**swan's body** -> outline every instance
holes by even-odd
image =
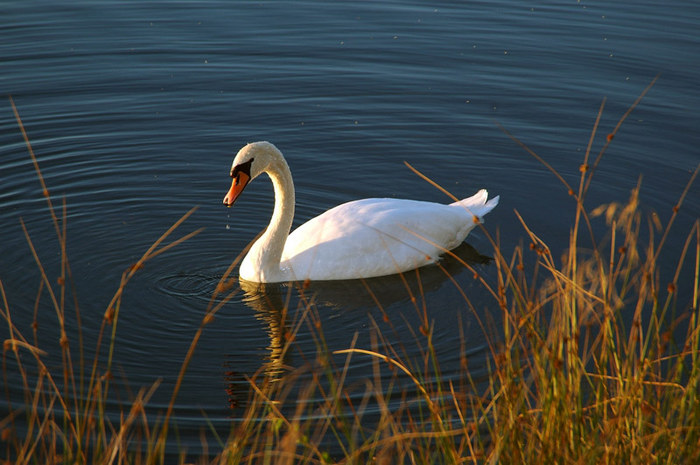
[[[234,159],[231,172],[233,183],[223,202],[229,206],[235,201],[249,181],[264,172],[271,177],[275,194],[275,205],[270,224],[265,232],[253,245],[241,264],[240,278],[255,282],[280,282],[306,280],[330,280],[368,278],[403,272],[437,261],[441,254],[458,246],[476,224],[475,217],[480,219],[498,204],[498,196],[487,201],[487,190],[480,190],[476,195],[448,205],[414,200],[373,198],[348,202],[333,208],[305,223],[289,234],[294,214],[294,189],[290,171],[280,151],[269,142],[257,142],[244,146]]]

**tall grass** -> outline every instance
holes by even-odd
[[[308,363],[297,369],[262,370],[249,379],[249,401],[233,421],[229,437],[219,437],[214,430],[203,445],[215,451],[198,459],[203,463],[568,463],[700,463],[700,331],[698,299],[700,276],[700,221],[679,235],[670,229],[699,170],[694,171],[665,225],[660,225],[656,216],[643,217],[638,186],[625,204],[610,203],[590,210],[584,203],[598,164],[620,127],[651,86],[653,81],[605,138],[594,159],[593,148],[605,102],[601,105],[580,170],[578,185],[573,187],[521,141],[514,140],[552,171],[572,197],[575,213],[566,254],[558,258],[517,213],[529,244],[506,254],[491,235],[494,258],[488,276],[464,262],[492,299],[491,313],[500,313],[499,326],[489,328],[481,321],[488,340],[488,377],[475,380],[461,344],[461,376],[442,377],[429,309],[422,305],[421,283],[406,288],[421,315],[420,328],[410,328],[415,346],[408,350],[383,329],[393,322],[385,312],[382,322],[371,320],[370,346],[360,348],[355,337],[344,350],[330,351],[312,291],[302,282],[298,287],[299,307],[289,308],[291,298],[278,303],[284,330],[276,349],[279,355],[295,349],[295,337],[305,324],[316,344],[316,353],[304,355]],[[80,326],[78,306],[66,251],[66,204],[57,215],[19,116],[12,104],[49,207],[62,257],[59,277],[48,277],[33,247],[31,232],[22,225],[41,277],[36,299],[49,298],[60,329],[61,370],[55,371],[44,364],[45,353],[13,324],[11,307],[0,280],[1,312],[10,334],[3,344],[4,385],[10,378],[23,380],[24,399],[7,398],[8,415],[0,421],[1,438],[7,447],[4,460],[9,463],[163,463],[172,459],[166,455],[170,421],[184,374],[204,328],[223,305],[241,289],[232,275],[237,259],[224,274],[193,338],[166,411],[157,422],[147,417],[145,408],[157,385],[140,390],[116,422],[107,414],[114,347],[123,290],[144,263],[199,232],[190,233],[165,244],[192,211],[173,224],[123,275],[112,300],[107,305],[93,354],[86,354],[83,333],[65,329],[66,312],[73,311]],[[683,245],[671,279],[663,277],[660,268],[665,245],[671,240]],[[372,377],[359,383],[348,375],[359,358],[372,361]],[[605,221],[608,233],[597,238],[593,223]],[[463,300],[473,309],[466,292]],[[372,294],[372,281],[364,283]]]

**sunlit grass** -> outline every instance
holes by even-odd
[[[311,287],[297,286],[298,306],[289,309],[291,299],[282,300],[279,313],[286,323],[278,349],[282,354],[295,349],[295,338],[304,325],[317,346],[301,368],[265,367],[249,379],[249,399],[232,420],[231,434],[221,438],[212,428],[202,441],[204,463],[561,463],[700,463],[700,327],[698,309],[700,270],[700,224],[698,219],[689,231],[673,232],[672,226],[698,170],[689,179],[665,226],[654,216],[644,217],[637,187],[626,202],[586,208],[585,199],[598,163],[624,121],[647,91],[648,87],[605,137],[600,152],[592,152],[605,102],[601,105],[580,170],[578,186],[572,186],[523,143],[512,138],[552,171],[572,198],[575,214],[570,229],[569,244],[564,256],[556,256],[519,214],[527,244],[506,253],[484,228],[493,246],[493,261],[487,272],[463,263],[492,299],[489,309],[499,326],[479,321],[487,339],[487,376],[472,377],[463,339],[454,343],[461,356],[459,376],[443,377],[435,346],[430,310],[423,305],[421,283],[405,286],[420,316],[420,327],[410,329],[413,347],[409,351],[386,330],[394,325],[376,298],[384,321],[370,320],[370,344],[360,348],[355,337],[343,350],[329,350]],[[183,378],[206,325],[213,324],[215,315],[241,288],[232,274],[238,259],[225,272],[193,336],[165,413],[149,419],[146,407],[158,384],[140,389],[116,421],[106,411],[111,397],[112,361],[123,290],[146,262],[198,233],[198,229],[175,240],[169,239],[193,211],[186,213],[123,273],[112,300],[106,304],[102,324],[95,341],[85,344],[66,246],[66,206],[57,213],[16,110],[12,104],[49,208],[62,258],[58,276],[48,276],[34,248],[31,231],[21,224],[37,265],[39,280],[36,301],[48,299],[56,315],[63,364],[58,371],[47,366],[35,334],[28,338],[12,322],[13,309],[0,280],[1,312],[10,336],[3,343],[3,384],[20,379],[25,398],[11,398],[6,387],[7,413],[0,421],[0,438],[7,448],[3,460],[8,463],[170,463],[175,459],[166,455],[171,419]],[[683,244],[672,276],[661,275],[660,264],[667,243]],[[349,379],[354,362],[372,362],[372,375],[361,382]],[[66,328],[66,312],[74,312],[79,328]],[[605,223],[607,234],[597,237],[593,223]],[[461,292],[465,303],[478,314],[466,292]],[[86,353],[85,346],[96,347],[94,355]],[[371,295],[372,280],[363,283]],[[446,269],[446,278],[459,285]]]

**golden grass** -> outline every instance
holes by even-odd
[[[317,347],[315,354],[306,354],[307,364],[295,370],[262,370],[250,380],[249,402],[234,421],[227,439],[212,433],[217,450],[200,458],[200,463],[372,463],[382,464],[405,463],[700,463],[700,329],[698,299],[700,276],[700,221],[682,236],[670,231],[698,169],[691,176],[666,225],[642,216],[637,187],[626,204],[611,203],[589,210],[583,205],[596,167],[623,122],[652,85],[653,81],[607,136],[592,164],[592,148],[605,102],[601,105],[581,167],[578,186],[571,186],[538,155],[509,135],[555,174],[574,200],[576,210],[566,254],[557,258],[519,215],[529,245],[506,255],[485,229],[494,249],[493,275],[485,276],[464,262],[494,301],[489,311],[500,314],[500,326],[490,328],[478,321],[488,338],[488,377],[476,381],[469,372],[469,361],[462,350],[460,377],[442,377],[428,310],[420,304],[423,289],[405,284],[421,318],[421,326],[412,333],[419,360],[381,331],[380,324],[370,318],[370,347],[358,347],[355,337],[345,350],[329,350],[313,294],[303,282],[298,288],[299,308],[288,308],[291,298],[280,303],[280,318],[290,320],[277,349],[282,353],[292,350],[299,328],[307,324]],[[44,364],[45,353],[13,326],[11,309],[0,280],[1,312],[10,334],[3,344],[3,371],[7,385],[8,357],[26,393],[22,404],[8,398],[8,415],[0,421],[0,438],[7,447],[3,460],[8,463],[163,463],[173,458],[165,456],[171,417],[184,375],[205,327],[241,287],[230,277],[239,259],[233,262],[222,278],[194,334],[164,416],[157,423],[147,418],[145,407],[158,386],[141,389],[118,422],[110,421],[105,411],[110,395],[111,366],[123,290],[143,264],[199,232],[198,230],[165,244],[192,212],[187,213],[159,237],[138,262],[125,270],[112,300],[107,304],[93,359],[84,353],[83,335],[77,327],[77,342],[69,339],[65,316],[71,307],[80,323],[77,299],[69,304],[68,294],[75,295],[65,244],[66,230],[65,202],[59,219],[18,113],[11,103],[49,206],[62,256],[59,277],[50,280],[33,248],[30,231],[22,224],[41,277],[36,300],[46,291],[55,311],[61,337],[62,369],[56,373]],[[670,238],[683,246],[671,280],[660,275],[660,256]],[[348,380],[348,373],[359,358],[372,361],[372,377],[359,384]],[[596,237],[592,223],[605,220],[607,235]],[[679,301],[679,285],[692,286],[682,292],[690,301]],[[96,363],[103,350],[108,354],[106,367]],[[581,247],[582,232],[592,246]],[[469,308],[474,308],[465,292],[461,293]],[[26,355],[37,370],[27,369]],[[370,279],[363,284],[373,293]]]

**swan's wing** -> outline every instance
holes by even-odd
[[[443,252],[459,245],[474,226],[473,215],[461,206],[445,205],[435,203],[398,199],[365,199],[340,205],[309,221],[292,232],[286,242],[281,265],[291,270],[295,279],[348,279],[386,275],[413,269],[436,261]]]

